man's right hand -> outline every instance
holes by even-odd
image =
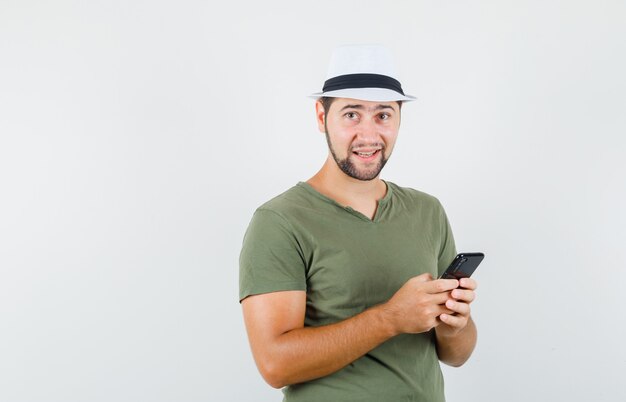
[[[445,305],[446,301],[451,298],[451,291],[460,285],[457,279],[441,279],[433,280],[431,274],[427,273],[409,279],[392,297],[389,301],[380,306],[385,311],[387,319],[393,330],[394,334],[411,333],[420,333],[428,331],[441,323],[438,317],[442,314],[453,314]]]

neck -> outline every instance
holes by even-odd
[[[318,173],[311,178],[307,182],[318,191],[340,203],[346,205],[351,205],[370,201],[377,201],[385,196],[386,192],[386,185],[378,176],[371,180],[367,181],[359,180],[349,176],[342,171],[337,165],[330,154],[326,161]]]

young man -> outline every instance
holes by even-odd
[[[436,279],[454,258],[456,251],[451,229],[441,204],[430,195],[380,179],[380,172],[391,155],[398,134],[402,102],[415,99],[405,94],[395,76],[389,51],[381,46],[345,46],[335,50],[323,92],[314,94],[318,128],[326,135],[329,155],[321,170],[306,182],[302,182],[258,208],[246,233],[240,258],[240,298],[252,352],[261,374],[271,386],[284,389],[285,401],[444,401],[443,380],[438,360],[453,366],[461,366],[469,357],[476,343],[476,329],[470,315],[470,305],[475,296],[476,283],[473,279],[451,280]]]

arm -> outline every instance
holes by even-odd
[[[242,302],[244,317],[253,354],[259,370],[267,382],[275,388],[324,376],[336,371],[353,361],[393,336],[392,330],[384,318],[381,308],[373,308],[344,321],[321,327],[304,327],[306,296],[305,291],[287,291],[259,295],[248,297]]]
[[[458,286],[458,280],[442,280],[432,281],[430,275],[424,274],[409,280],[388,302],[371,308],[353,317],[337,323],[319,327],[304,327],[306,296],[305,291],[285,291],[251,296],[243,300],[242,304],[245,322],[252,351],[259,370],[268,383],[276,388],[325,376],[339,370],[388,339],[400,333],[417,333],[427,331],[438,325],[437,317],[443,313],[452,313],[443,305],[449,298],[450,291]]]
[[[475,281],[469,278],[465,278],[460,280],[460,285],[463,289],[456,289],[451,292],[452,299],[447,301],[445,306],[455,313],[451,314],[442,314],[440,318],[443,324],[436,328],[437,353],[441,361],[451,366],[458,367],[462,365],[468,360],[472,353],[476,344],[477,336],[477,332],[476,327],[470,315],[470,304],[475,298],[474,290],[476,289],[477,285]]]

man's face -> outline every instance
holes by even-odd
[[[324,117],[324,109],[319,101],[316,105],[319,130],[325,132],[330,152],[338,166],[346,175],[359,180],[368,181],[377,177],[391,155],[398,133],[400,122],[400,108],[398,102],[374,102],[343,98],[337,98],[332,104]]]

